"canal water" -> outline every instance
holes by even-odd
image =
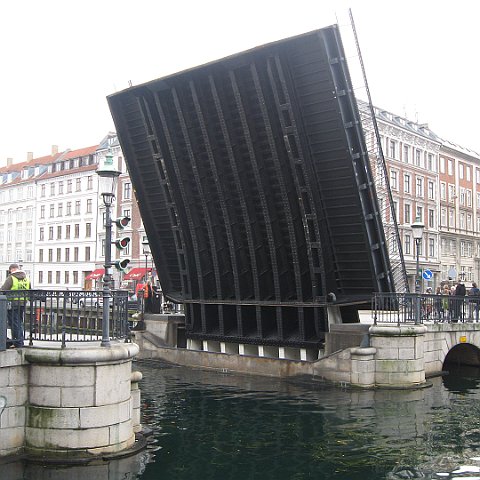
[[[49,467],[36,465],[18,465],[17,474],[9,474],[9,480],[20,479],[131,480],[262,479],[370,480],[375,479],[480,479],[480,370],[464,367],[447,376],[431,379],[429,387],[416,390],[385,390],[365,391],[336,387],[310,380],[292,381],[198,370],[152,362],[136,362],[134,368],[143,372],[142,393],[143,424],[151,429],[148,448],[135,456],[102,465],[68,468]]]

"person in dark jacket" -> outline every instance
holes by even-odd
[[[464,299],[462,298],[456,298],[455,300],[456,304],[456,308],[455,309],[456,315],[455,315],[457,319],[463,322],[464,320]],[[464,297],[466,294],[466,288],[463,282],[461,281],[460,280],[455,289],[455,297]]]
[[[18,264],[11,264],[9,268],[9,274],[6,279],[0,290],[5,291],[19,291],[17,294],[13,293],[9,294],[7,298],[9,302],[9,308],[7,312],[7,320],[11,329],[12,337],[12,343],[11,348],[15,348],[22,347],[24,343],[23,325],[25,309],[25,296],[20,291],[31,289],[30,281],[26,274],[20,268]]]

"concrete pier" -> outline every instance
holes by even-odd
[[[32,456],[59,458],[93,457],[98,455],[123,451],[131,447],[135,441],[135,432],[140,431],[140,403],[138,383],[142,375],[138,372],[132,373],[132,360],[139,350],[136,344],[114,342],[110,348],[101,347],[97,344],[75,344],[61,350],[57,345],[28,347],[0,352],[0,430],[2,441],[0,445],[0,457],[23,453]]]

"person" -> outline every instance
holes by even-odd
[[[435,294],[437,297],[435,300],[435,307],[437,319],[438,321],[443,322],[444,320],[444,313],[442,294],[442,290],[440,286],[437,286]]]
[[[480,290],[475,282],[472,282],[472,287],[469,291],[468,295],[470,296],[468,297],[473,297],[471,301],[470,302],[471,310],[470,314],[473,320],[477,322],[478,322],[479,318],[479,310]]]
[[[144,287],[144,293],[143,291],[145,306],[145,312],[148,313],[152,313],[153,311],[153,291],[152,284],[150,279],[148,279]]]
[[[443,297],[442,301],[443,305],[444,317],[446,320],[451,319],[452,312],[451,309],[451,302],[450,302],[448,297],[451,295],[451,291],[448,285],[445,285],[443,289]]]
[[[23,326],[25,309],[25,296],[20,293],[16,294],[12,293],[7,296],[10,306],[7,312],[7,320],[11,329],[12,337],[12,343],[10,348],[18,348],[23,346],[24,340]],[[9,268],[9,274],[1,288],[2,291],[8,291],[27,290],[31,288],[30,281],[25,272],[21,270],[18,264],[11,264]]]
[[[462,298],[456,298],[455,300],[456,304],[455,311],[455,318],[463,322],[464,320],[464,303],[463,305],[464,299]],[[455,296],[458,297],[464,297],[466,294],[466,288],[463,282],[460,280],[457,285],[455,289]]]

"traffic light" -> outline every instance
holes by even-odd
[[[118,250],[122,250],[126,249],[131,240],[130,237],[126,236],[120,238],[115,241],[115,245]]]
[[[127,267],[130,262],[130,260],[128,259],[124,259],[122,260],[118,260],[114,262],[114,265],[116,269],[122,272],[125,272]]]
[[[131,220],[131,218],[127,216],[123,216],[116,219],[114,222],[118,229],[122,230],[126,228],[129,224]]]

